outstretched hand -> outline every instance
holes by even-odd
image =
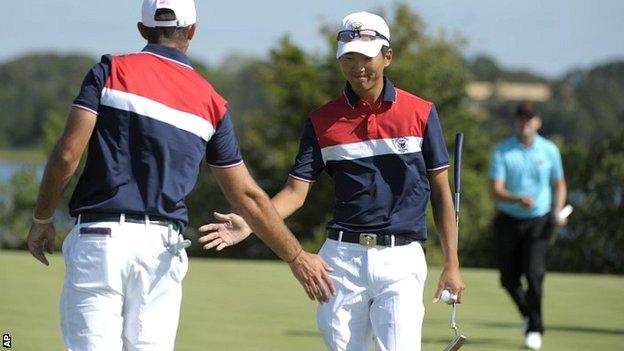
[[[204,225],[198,228],[199,232],[205,234],[198,239],[198,242],[202,245],[204,250],[209,250],[213,248],[219,251],[226,247],[234,245],[247,238],[252,232],[251,228],[250,228],[242,217],[234,213],[224,214],[214,212],[213,214],[216,220],[221,221],[218,223],[212,223]]]

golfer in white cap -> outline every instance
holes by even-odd
[[[443,270],[434,297],[436,302],[444,289],[452,291],[461,303],[464,286],[459,270],[453,204],[448,179],[449,159],[436,109],[433,104],[396,87],[383,73],[393,58],[389,28],[383,18],[367,12],[358,12],[346,16],[337,35],[338,47],[336,56],[347,81],[342,96],[311,112],[305,124],[298,155],[285,187],[273,197],[272,202],[282,217],[287,217],[301,207],[313,183],[323,170],[328,172],[334,181],[334,201],[333,218],[326,224],[327,238],[319,253],[334,269],[330,274],[336,287],[337,294],[317,307],[317,321],[328,351],[362,351],[371,349],[371,341],[379,351],[412,351],[421,349],[421,328],[424,315],[423,292],[427,271],[423,245],[427,237],[425,211],[430,198],[444,258]],[[209,224],[199,229],[207,234],[199,239],[206,249],[214,247],[220,249],[238,242],[248,236],[251,231],[241,217],[230,213],[219,218],[230,224]]]

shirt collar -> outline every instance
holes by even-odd
[[[513,141],[516,146],[526,150],[531,150],[535,148],[536,146],[540,141],[542,137],[537,133],[535,135],[532,145],[528,146],[522,143],[521,139],[518,135],[514,133],[512,136]]]
[[[391,80],[384,76],[384,86],[382,94],[383,94],[383,101],[396,102],[396,91],[393,84]],[[346,99],[348,105],[352,108],[354,108],[361,98],[354,91],[351,86],[347,80],[344,90],[344,95]]]
[[[183,65],[187,66],[192,69],[191,63],[188,57],[178,49],[159,44],[148,44],[143,48],[142,52],[146,52],[172,60]]]

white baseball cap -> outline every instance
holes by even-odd
[[[147,27],[186,27],[196,23],[196,17],[195,0],[144,0],[142,6],[142,24]],[[168,9],[173,11],[176,17],[176,20],[164,21],[156,21],[155,19],[156,11],[160,9]]]
[[[385,20],[380,16],[367,12],[358,12],[347,15],[342,21],[341,27],[338,33],[338,44],[336,58],[339,58],[346,53],[353,52],[357,52],[369,57],[374,57],[378,55],[383,45],[390,46],[390,33],[389,28]]]

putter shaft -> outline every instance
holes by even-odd
[[[457,326],[456,321],[456,305],[457,304],[453,303],[452,308],[450,324],[451,328],[455,334],[454,338],[447,344],[443,351],[454,351],[459,350],[466,340],[466,336],[462,335],[461,332]]]

